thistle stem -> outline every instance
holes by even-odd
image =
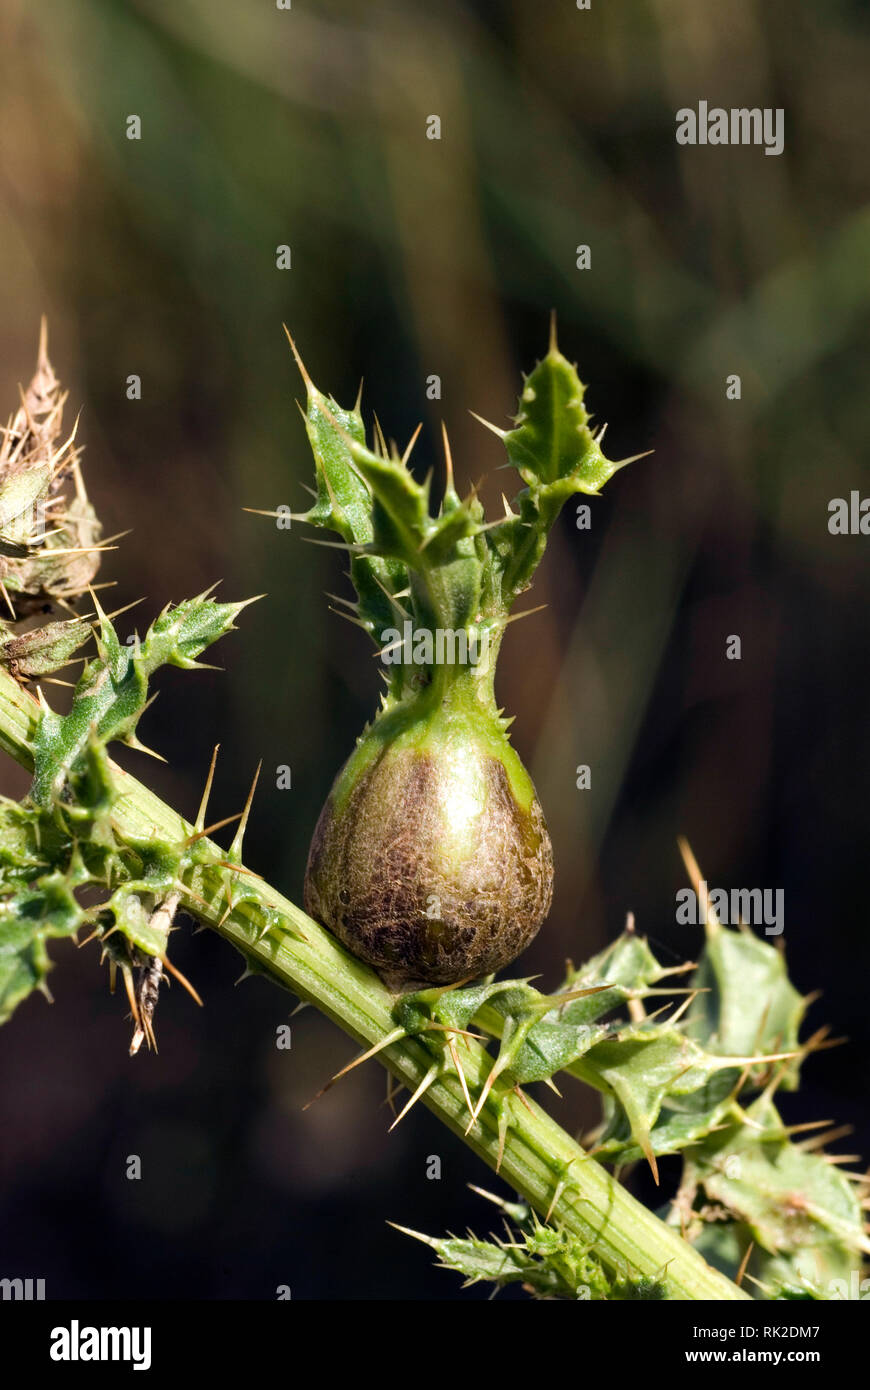
[[[589,1244],[596,1255],[614,1274],[666,1278],[672,1297],[687,1300],[740,1300],[749,1297],[725,1276],[712,1269],[692,1247],[626,1191],[531,1099],[509,1097],[510,1118],[501,1159],[496,1099],[492,1091],[468,1133],[468,1107],[459,1076],[452,1070],[440,1073],[422,1097],[424,1104],[539,1212]],[[247,898],[234,907],[228,897],[226,852],[207,840],[205,860],[186,875],[178,906],[216,931],[240,950],[255,968],[318,1008],[366,1048],[383,1040],[394,1029],[393,998],[375,973],[349,954],[332,936],[267,883],[239,867],[238,878]],[[196,829],[127,772],[115,767],[119,796],[114,809],[114,825],[119,840],[139,841],[151,834],[180,843]],[[0,746],[25,768],[33,770],[32,746],[40,712],[36,700],[0,668]],[[413,1095],[442,1051],[437,1042],[422,1035],[398,1040],[379,1053],[379,1059]],[[492,1066],[492,1056],[471,1038],[460,1039],[462,1065],[467,1084],[478,1097]],[[271,925],[266,913],[271,907],[283,915],[288,927]]]

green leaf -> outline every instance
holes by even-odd
[[[623,1036],[600,1043],[588,1053],[584,1061],[584,1075],[601,1089],[609,1090],[618,1102],[627,1123],[633,1141],[650,1161],[655,1151],[651,1141],[651,1133],[666,1099],[704,1091],[704,1099],[709,1103],[709,1093],[704,1090],[716,1073],[727,1066],[724,1062],[707,1054],[676,1028],[649,1026],[647,1034],[627,1030]],[[733,1086],[736,1077],[731,1068],[725,1084],[726,1090]],[[620,1126],[612,1122],[605,1139]]]
[[[357,618],[380,645],[379,634],[396,622],[391,596],[405,594],[415,626],[463,627],[482,618],[503,622],[516,595],[526,588],[545,547],[547,534],[566,499],[578,492],[595,494],[620,465],[605,459],[583,403],[584,386],[553,340],[546,356],[525,380],[514,430],[501,432],[510,460],[528,486],[519,498],[519,510],[491,527],[485,523],[483,509],[473,493],[461,502],[455,491],[450,470],[440,515],[430,516],[428,482],[421,485],[395,450],[388,456],[383,441],[377,453],[368,448],[358,406],[349,412],[317,390],[297,355],[307,390],[306,427],[316,465],[317,497],[303,520],[337,531],[352,549],[351,576],[358,594]],[[398,694],[402,679],[390,686]]]
[[[0,662],[19,678],[31,678],[52,673],[67,665],[74,654],[91,636],[91,626],[81,618],[52,622],[17,635],[0,631]]]
[[[93,737],[103,747],[114,739],[137,745],[136,727],[148,701],[148,679],[164,663],[193,670],[202,651],[234,628],[234,620],[245,603],[218,604],[204,594],[163,611],[143,639],[122,646],[110,620],[100,611],[98,657],[88,663],[76,687],[69,713],[61,716],[44,705],[34,743],[35,774],[30,794],[36,804],[46,807],[57,799]]]
[[[647,991],[669,975],[679,973],[662,967],[653,954],[646,939],[628,929],[608,947],[577,970],[570,968],[560,988],[562,993],[605,985],[612,986],[609,990],[571,1001],[560,1012],[560,1018],[571,1023],[582,1023],[597,1019],[626,1002],[629,997],[643,998]]]
[[[86,916],[76,901],[66,876],[60,872],[45,873],[34,886],[17,889],[0,895],[0,1024],[6,1022],[17,1006],[35,990],[41,988],[47,995],[46,977],[51,967],[46,944],[52,938],[73,935]]]
[[[847,1280],[852,1272],[860,1269],[862,1253],[870,1253],[859,1198],[847,1176],[821,1153],[806,1151],[791,1141],[776,1108],[764,1094],[746,1112],[745,1123],[737,1120],[709,1136],[688,1152],[684,1185],[699,1189],[705,1201],[715,1203],[743,1229],[742,1251],[751,1239],[762,1254],[753,1267],[757,1277],[770,1284],[799,1288],[809,1284],[826,1297],[825,1290],[831,1280]]]
[[[547,535],[565,502],[577,493],[595,496],[618,469],[631,460],[609,461],[600,447],[601,433],[593,434],[584,402],[585,388],[575,368],[559,352],[553,332],[548,353],[525,379],[514,429],[501,433],[511,464],[528,486],[515,501],[515,511],[487,533],[487,543],[500,580],[501,602],[506,609],[529,584],[545,548]]]
[[[508,1228],[506,1237],[491,1236],[487,1241],[470,1234],[465,1238],[435,1238],[401,1227],[395,1228],[433,1248],[439,1256],[439,1267],[465,1274],[466,1286],[483,1281],[493,1283],[497,1289],[519,1281],[535,1298],[561,1298],[576,1301],[666,1299],[668,1295],[666,1274],[654,1278],[642,1277],[625,1268],[611,1278],[590,1251],[589,1246],[559,1226],[542,1223],[528,1206],[506,1201],[492,1194],[474,1189],[498,1206],[516,1229]]]
[[[512,1233],[516,1238],[483,1240],[474,1236],[435,1238],[401,1227],[396,1228],[434,1249],[438,1256],[438,1267],[464,1274],[466,1287],[481,1282],[489,1282],[500,1288],[518,1282],[537,1297],[588,1300],[606,1298],[611,1287],[599,1264],[577,1240],[567,1234],[541,1228],[550,1238],[546,1240],[535,1234]]]
[[[361,416],[357,410],[343,410],[333,398],[324,397],[307,378],[308,395],[306,419],[306,430],[315,460],[317,491],[316,501],[304,518],[309,523],[334,530],[350,543],[365,545],[372,540],[373,533],[371,518],[371,493],[353,463],[350,448],[352,443],[365,445],[365,432]]]
[[[612,474],[614,466],[605,459],[588,426],[589,418],[583,402],[586,389],[573,366],[564,358],[554,343],[545,357],[524,380],[515,428],[503,436],[510,462],[532,491],[568,478],[576,482],[577,490],[594,493]]]
[[[797,1051],[798,1033],[808,1003],[789,981],[783,952],[749,932],[720,928],[709,931],[707,943],[691,985],[701,991],[692,1004],[687,1017],[687,1033],[717,1054],[741,1056]],[[800,1058],[795,1058],[783,1071],[780,1085],[789,1090],[798,1085]]]
[[[375,536],[374,503],[372,492],[353,459],[352,450],[356,445],[365,449],[365,430],[359,409],[345,410],[331,397],[326,397],[316,388],[297,355],[307,390],[306,430],[315,462],[317,493],[315,503],[301,519],[314,526],[334,530],[352,547],[350,568],[351,578],[358,595],[357,619],[379,647],[381,643],[380,634],[395,621],[396,607],[390,596],[404,589],[408,581],[407,570],[396,558],[371,553]]]
[[[372,511],[373,550],[381,556],[400,560],[409,568],[422,568],[425,562],[421,558],[421,552],[433,523],[428,514],[428,487],[417,483],[406,466],[398,459],[381,458],[356,441],[350,447],[353,462],[368,485],[376,503]]]

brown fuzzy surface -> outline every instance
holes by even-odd
[[[486,758],[485,771],[488,793],[483,813],[474,826],[474,844],[454,873],[445,873],[437,858],[444,829],[438,765],[431,757],[411,754],[376,762],[353,792],[343,816],[336,818],[332,796],[325,805],[314,833],[307,866],[304,898],[306,910],[335,934],[357,956],[379,970],[391,990],[448,983],[493,972],[511,962],[535,936],[550,906],[553,881],[552,847],[539,803],[534,799],[528,815],[515,803],[503,765],[496,758]]]

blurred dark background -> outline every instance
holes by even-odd
[[[498,687],[548,816],[558,868],[553,914],[522,966],[555,986],[567,955],[579,961],[617,934],[629,909],[669,963],[697,954],[699,929],[674,924],[674,894],[685,882],[675,837],[687,834],[711,886],[783,888],[790,972],[802,991],[823,991],[809,1023],[829,1021],[849,1045],[811,1058],[786,1116],[855,1125],[844,1147],[870,1153],[865,1097],[868,1050],[868,537],[828,534],[828,501],[867,488],[870,262],[870,11],[858,0],[621,1],[578,12],[573,0],[294,2],[292,10],[226,1],[2,0],[0,112],[0,398],[11,412],[34,364],[39,314],[49,315],[51,357],[79,410],[88,486],[108,532],[134,528],[104,566],[113,606],[148,596],[121,632],[220,578],[227,598],[267,592],[215,654],[225,673],[165,673],[141,732],[169,765],[130,754],[125,762],[188,816],[194,814],[214,742],[222,742],[212,813],[238,811],[259,758],[265,766],[247,840],[247,861],[298,902],[309,835],[333,777],[376,704],[380,679],[365,636],[329,613],[324,589],[347,592],[341,557],[242,509],[304,506],[311,461],[295,401],[302,392],[280,325],[287,322],[317,383],[348,404],[365,376],[364,405],[402,445],[422,417],[421,464],[441,464],[436,431],[447,421],[459,478],[498,506],[503,450],[467,410],[505,424],[557,309],[562,350],[577,361],[613,456],[656,450],[612,480],[583,533],[566,509],[530,599],[548,609],[509,632]],[[355,1046],[311,1009],[294,1018],[292,1051],[276,1052],[275,1033],[295,1001],[261,979],[235,986],[242,960],[211,932],[175,936],[174,957],[205,997],[202,1011],[175,989],[157,1011],[159,1054],[129,1059],[125,1000],[110,996],[95,948],[55,947],[54,1006],[32,998],[0,1034],[0,1275],[46,1277],[49,1297],[273,1298],[282,1283],[298,1298],[474,1298],[386,1220],[434,1233],[496,1224],[467,1182],[505,1190],[420,1107],[389,1137],[383,1072],[371,1063],[303,1114],[301,1107]],[[785,150],[676,146],[675,110],[698,103],[785,108]],[[596,1099],[570,1080],[556,1112],[574,1130],[595,1122]],[[27,779],[7,763],[0,786],[20,797]],[[143,1180],[126,1180],[126,1155],[142,1156]],[[592,790],[575,789],[577,764],[592,766]],[[277,765],[291,764],[292,791],[276,790]],[[725,400],[728,374],[742,376],[742,400]],[[728,635],[742,637],[742,661],[724,659]],[[142,376],[142,401],[126,399],[128,374]],[[575,268],[577,245],[591,246],[592,269]],[[441,116],[442,140],[426,140],[428,115]],[[442,377],[442,400],[425,399],[429,375]],[[128,115],[141,116],[142,140],[125,138]],[[425,1178],[430,1154],[442,1156],[442,1180]],[[275,268],[280,244],[292,247],[292,270]]]

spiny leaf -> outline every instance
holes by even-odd
[[[408,576],[405,567],[394,558],[372,553],[375,531],[372,493],[352,457],[352,446],[365,446],[365,430],[359,409],[345,410],[331,397],[324,396],[316,387],[296,354],[307,391],[306,430],[315,462],[317,491],[315,503],[301,518],[312,525],[336,531],[356,552],[351,554],[350,574],[359,598],[358,620],[380,646],[380,634],[396,618],[390,595],[406,588]],[[361,547],[366,547],[366,553],[358,553]]]
[[[62,786],[94,735],[103,747],[113,739],[134,740],[137,724],[148,702],[148,679],[163,663],[194,670],[197,658],[206,648],[234,627],[234,619],[245,605],[241,603],[218,604],[204,594],[164,611],[151,627],[143,640],[122,646],[110,620],[100,611],[98,644],[99,656],[88,663],[77,684],[69,713],[64,717],[44,707],[34,742],[35,774],[30,794],[36,803],[45,806],[58,797]]]
[[[686,1032],[717,1053],[738,1055],[796,1050],[799,1029],[808,1003],[789,981],[783,952],[750,933],[719,928],[709,932],[706,947],[691,984],[701,991],[688,1010]],[[783,1072],[781,1083],[785,1089],[795,1089],[799,1076],[799,1061],[796,1057]]]
[[[76,901],[64,874],[56,871],[42,875],[37,884],[30,888],[24,887],[0,897],[0,1023],[7,1021],[18,1004],[37,988],[45,989],[45,979],[51,967],[46,944],[52,938],[73,935],[85,919],[85,914]]]
[[[19,678],[32,679],[58,670],[67,665],[75,652],[88,641],[91,635],[90,625],[81,618],[47,623],[18,635],[0,631],[0,662]]]
[[[603,1006],[609,1008],[624,1000],[627,991],[641,991],[660,982],[665,977],[683,973],[682,967],[677,971],[663,967],[655,957],[646,939],[630,928],[624,931],[615,941],[577,970],[570,967],[560,990],[565,992],[582,987],[606,983],[620,992],[612,999],[605,999],[602,995],[591,996],[586,1000],[578,1000],[568,1005],[562,1016],[578,1017],[585,1014],[586,1007],[592,1007],[597,1011],[593,1016],[599,1016]]]
[[[579,493],[595,496],[614,473],[630,460],[608,461],[600,446],[600,436],[592,433],[584,403],[585,388],[576,370],[559,352],[553,333],[548,353],[525,379],[514,429],[501,434],[511,463],[528,487],[515,499],[513,513],[487,533],[487,543],[499,572],[502,604],[507,608],[528,586],[545,548],[547,535],[567,499]]]
[[[595,494],[617,467],[605,458],[588,425],[589,417],[584,405],[585,388],[574,367],[562,356],[554,342],[546,355],[524,380],[515,428],[505,433],[504,440],[510,462],[533,492],[566,479],[573,483],[575,490]]]
[[[414,628],[470,629],[485,623],[500,634],[514,599],[527,586],[545,548],[547,534],[565,500],[578,492],[595,493],[620,465],[606,459],[590,429],[583,401],[584,387],[553,341],[546,357],[525,380],[515,429],[498,433],[527,486],[510,515],[488,526],[474,490],[462,501],[455,490],[449,449],[445,437],[446,485],[439,516],[430,515],[428,480],[419,484],[407,466],[408,452],[389,451],[378,428],[373,449],[368,447],[358,404],[350,412],[317,390],[297,354],[307,393],[306,428],[315,459],[317,490],[315,503],[301,519],[339,532],[351,552],[350,574],[359,598],[354,619],[382,646],[381,633],[395,625],[394,597],[402,593]],[[419,688],[420,671],[406,672],[398,661],[389,674],[390,695],[396,699]]]
[[[627,1122],[632,1141],[652,1163],[655,1151],[649,1136],[666,1100],[701,1094],[707,1108],[713,1098],[707,1087],[717,1073],[725,1073],[723,1084],[726,1092],[732,1088],[738,1074],[721,1059],[708,1054],[677,1030],[652,1026],[644,1031],[626,1030],[623,1036],[599,1043],[585,1055],[583,1068],[585,1077],[600,1089],[610,1090]],[[614,1130],[619,1134],[619,1114],[618,1110],[602,1142],[602,1148]]]
[[[810,1286],[824,1298],[830,1281],[847,1279],[861,1267],[861,1254],[870,1252],[858,1196],[840,1168],[828,1162],[823,1154],[807,1152],[791,1141],[779,1115],[769,1098],[764,1094],[746,1111],[745,1122],[735,1120],[687,1151],[683,1189],[692,1196],[695,1210],[711,1202],[728,1215],[740,1237],[734,1251],[742,1256],[751,1240],[756,1246],[748,1271],[767,1285],[793,1287]]]
[[[86,922],[94,925],[114,968],[120,967],[130,990],[133,967],[156,955],[173,971],[166,957],[169,917],[157,910],[170,894],[177,895],[182,875],[202,862],[214,863],[214,852],[200,836],[174,845],[152,833],[143,841],[118,841],[113,812],[118,796],[118,775],[105,750],[110,740],[121,739],[138,746],[135,729],[148,701],[148,678],[162,663],[193,669],[204,649],[230,629],[243,604],[218,604],[205,594],[163,611],[142,639],[121,645],[111,620],[99,608],[98,655],[87,664],[65,717],[43,703],[34,741],[35,773],[29,796],[21,804],[0,800],[0,1022],[35,988],[42,987],[49,967],[46,943],[51,936],[70,935]],[[62,623],[60,639],[50,626],[33,634],[47,643],[81,638],[82,622]],[[76,896],[80,888],[103,889],[102,898],[83,907]],[[235,895],[235,907],[246,901],[251,891],[246,883]],[[264,909],[264,929],[269,931],[279,913]],[[13,638],[7,644],[19,660],[28,654]],[[223,876],[239,877],[242,871],[228,861]]]
[[[399,459],[382,458],[368,450],[365,445],[353,441],[349,446],[353,462],[368,485],[375,500],[372,510],[373,550],[382,556],[399,560],[412,569],[421,565],[420,554],[433,524],[428,511],[428,488],[417,483],[406,466]]]
[[[438,1256],[438,1267],[453,1270],[465,1276],[466,1285],[490,1281],[497,1289],[518,1282],[536,1298],[580,1301],[662,1299],[668,1297],[666,1276],[651,1279],[642,1277],[625,1270],[608,1275],[587,1245],[562,1228],[542,1223],[531,1210],[481,1192],[483,1196],[497,1203],[511,1219],[516,1229],[509,1228],[504,1237],[491,1236],[487,1241],[474,1236],[436,1238],[399,1226],[395,1228],[433,1248]]]
[[[334,530],[350,543],[364,545],[372,541],[371,493],[353,463],[350,446],[352,442],[365,445],[365,431],[360,413],[342,409],[334,399],[324,397],[308,378],[306,382],[308,393],[306,428],[315,461],[317,489],[316,501],[304,517],[309,523]]]

